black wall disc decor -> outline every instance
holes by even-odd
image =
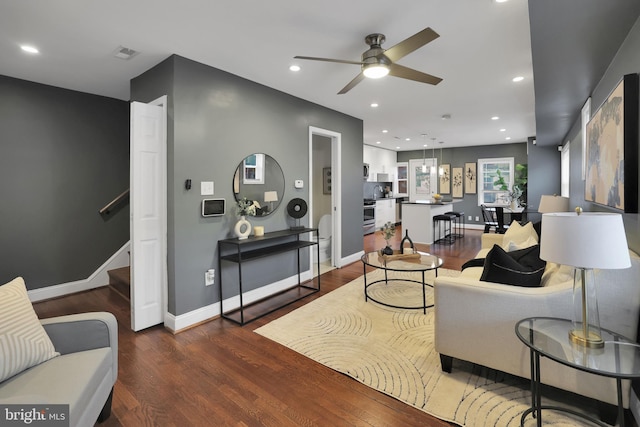
[[[307,203],[302,199],[298,198],[294,198],[288,203],[287,207],[287,211],[288,215],[295,219],[297,225],[290,229],[301,229],[305,227],[299,225],[299,220],[305,216],[307,212]]]

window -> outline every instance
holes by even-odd
[[[565,197],[569,197],[570,189],[569,182],[570,184],[570,143],[568,142],[562,147],[561,154],[561,196]]]
[[[478,178],[479,182],[478,197],[478,205],[492,203],[508,204],[508,193],[512,190],[514,183],[514,157],[509,158],[478,159]]]

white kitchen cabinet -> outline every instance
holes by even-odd
[[[382,173],[390,175],[390,181],[394,181],[396,172],[397,153],[395,151],[364,145],[363,148],[363,162],[370,165],[369,175],[367,181],[377,181],[377,174]]]
[[[385,223],[389,222],[396,223],[396,207],[395,205],[396,201],[392,197],[387,199],[379,199],[376,201],[375,214],[376,218],[375,219],[376,229],[380,229]]]

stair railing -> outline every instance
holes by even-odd
[[[98,211],[100,215],[106,215],[110,214],[111,210],[128,200],[130,191],[131,190],[127,189],[106,205]]]

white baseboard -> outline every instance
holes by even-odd
[[[165,319],[164,326],[171,331],[175,333],[192,326],[214,318],[220,316],[220,301],[181,315],[176,316],[170,313],[165,313]],[[243,293],[243,301],[245,305],[265,298],[269,296],[288,289],[298,284],[298,274],[251,291]],[[240,299],[238,295],[224,300],[224,308],[225,312],[236,309],[240,307]],[[309,280],[313,277],[313,272],[309,270],[301,273],[301,282]]]
[[[130,265],[129,250],[130,242],[127,242],[113,255],[90,276],[86,279],[71,282],[48,286],[27,291],[31,302],[35,302],[96,288],[105,286],[109,284],[108,271],[110,270],[123,267]]]
[[[364,255],[364,251],[360,251],[358,252],[348,256],[341,259],[341,266],[344,266],[360,260],[363,255]]]

